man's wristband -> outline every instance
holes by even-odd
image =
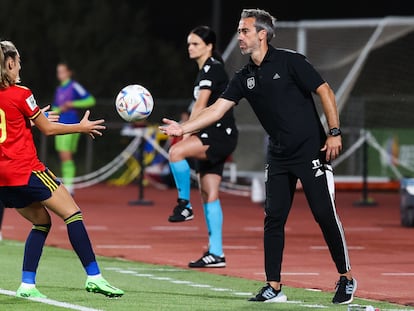
[[[329,135],[332,136],[340,136],[341,134],[341,130],[338,128],[331,128],[329,131]]]

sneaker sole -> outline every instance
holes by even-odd
[[[123,296],[123,293],[121,294],[107,292],[98,288],[86,288],[86,291],[89,292],[93,293],[100,294],[104,295],[110,298],[114,298]]]
[[[274,303],[287,302],[287,296],[283,294],[283,295],[264,301],[264,303]]]
[[[284,294],[277,296],[271,299],[266,300],[264,301],[258,300],[254,297],[248,300],[248,301],[255,302],[274,303],[278,303],[287,302],[287,296]]]
[[[194,219],[194,218],[193,214],[192,216],[186,217],[186,218],[182,220],[178,220],[169,218],[168,221],[171,222],[183,222],[188,221]]]
[[[223,263],[208,264],[200,266],[191,265],[191,262],[189,265],[190,268],[222,268],[226,267],[226,263],[223,262]]]
[[[17,293],[16,296],[18,298],[46,298],[48,297],[44,295],[42,296],[30,295],[20,294],[18,295]]]
[[[348,304],[352,302],[354,298],[354,293],[356,292],[357,288],[357,282],[354,278],[353,280],[354,282],[354,286],[353,291],[351,295],[351,298],[349,300],[342,302],[337,302],[335,303],[334,301],[334,304],[341,305]]]

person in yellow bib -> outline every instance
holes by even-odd
[[[73,80],[73,72],[70,66],[64,62],[59,62],[56,69],[57,78],[60,83],[60,85],[56,88],[54,100],[52,107],[53,110],[59,112],[60,117],[59,122],[67,124],[72,124],[80,122],[79,114],[79,110],[89,108],[95,105],[96,101],[94,97],[81,85],[77,81]],[[64,135],[59,135],[55,137],[55,148],[59,155],[61,163],[61,176],[66,187],[73,196],[74,194],[73,178],[76,176],[76,165],[74,161],[73,156],[77,151],[80,134],[78,132],[74,134]]]

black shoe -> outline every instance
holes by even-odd
[[[206,252],[201,258],[196,261],[191,261],[188,266],[191,268],[218,268],[225,267],[226,265],[226,261],[224,256],[220,257],[215,255],[208,252]]]
[[[348,304],[353,301],[353,296],[357,288],[357,283],[355,279],[349,280],[344,276],[341,276],[338,282],[336,283],[335,294],[332,300],[332,303],[337,304]]]
[[[287,300],[287,296],[282,292],[281,287],[279,290],[275,290],[268,282],[267,285],[262,288],[256,296],[249,299],[248,301],[261,302],[271,303],[282,302],[286,302]]]
[[[171,222],[181,222],[191,220],[195,217],[194,216],[191,208],[188,208],[187,206],[189,202],[188,200],[180,199],[177,200],[178,203],[174,210],[173,209],[173,214],[169,216],[168,221]]]

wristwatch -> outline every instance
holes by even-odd
[[[331,128],[329,131],[329,135],[332,136],[340,136],[341,134],[341,130],[338,128]]]

